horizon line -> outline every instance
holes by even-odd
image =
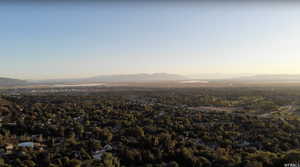
[[[120,73],[106,74],[90,75],[74,77],[69,76],[61,77],[24,77],[20,77],[8,75],[1,75],[0,73],[0,78],[18,79],[21,80],[30,81],[49,80],[53,80],[72,79],[83,79],[96,77],[103,76],[109,76],[128,75],[140,75],[142,74],[147,75],[160,74],[179,75],[186,77],[196,77],[198,74],[198,78],[201,75],[225,75],[222,77],[230,77],[227,75],[246,75],[255,76],[260,75],[258,76],[267,75],[300,75],[300,73],[227,73],[217,72],[207,73],[209,72],[201,73],[178,73],[158,72],[154,72],[150,73],[144,72],[140,72],[142,73]],[[217,78],[223,78],[220,76],[213,76]],[[192,79],[198,79],[196,78],[189,78]]]

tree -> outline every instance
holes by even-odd
[[[245,165],[245,167],[263,167],[263,164],[261,162],[255,161],[247,161]]]
[[[168,167],[179,167],[179,164],[175,161],[170,162],[167,166]]]
[[[67,167],[80,167],[81,165],[81,161],[76,159],[71,159],[73,160],[69,160],[67,164]]]
[[[118,159],[119,158],[114,157],[111,153],[106,153],[103,155],[103,159],[104,167],[120,167],[120,163]]]

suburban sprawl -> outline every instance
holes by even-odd
[[[105,87],[73,87],[33,89],[0,89],[0,167],[7,167],[164,167],[259,167],[280,166],[300,160],[300,87],[246,87],[158,88],[124,87],[106,88]]]

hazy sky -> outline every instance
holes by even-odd
[[[163,72],[183,74],[216,73],[300,73],[300,4],[243,4],[233,3],[229,4],[181,3],[118,3],[70,3],[26,4],[16,3],[0,5],[0,76],[27,79],[74,77],[82,77],[106,74],[148,73]]]

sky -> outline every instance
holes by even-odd
[[[162,3],[135,3],[130,1],[122,3],[66,3],[9,3],[0,5],[0,77],[10,77],[24,79],[74,78],[101,75],[163,72],[190,75],[210,73],[239,74],[243,73],[260,74],[300,74],[300,4],[233,3]]]

